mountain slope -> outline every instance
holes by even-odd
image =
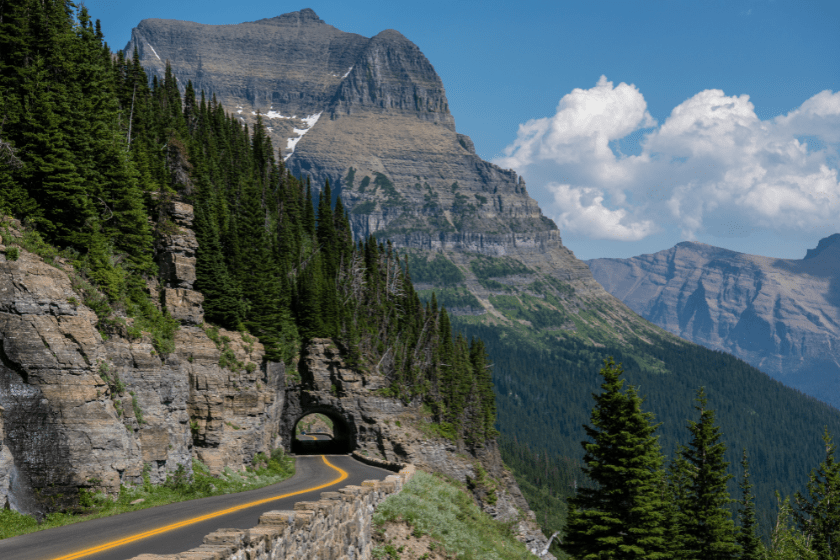
[[[734,358],[689,343],[643,319],[597,283],[588,268],[564,246],[556,226],[543,215],[518,176],[476,157],[470,139],[457,133],[440,78],[416,46],[395,31],[385,31],[371,39],[360,38],[348,51],[354,62],[342,73],[328,77],[320,53],[304,63],[325,88],[317,97],[301,91],[304,81],[267,83],[270,66],[260,66],[256,78],[264,89],[230,88],[228,82],[203,74],[201,86],[252,122],[257,110],[311,116],[302,135],[295,133],[287,166],[297,175],[309,175],[316,189],[328,178],[348,210],[356,240],[372,234],[399,247],[407,255],[412,278],[422,297],[436,297],[453,312],[452,327],[486,340],[492,360],[502,437],[540,456],[559,457],[574,468],[581,456],[582,424],[587,421],[601,360],[611,354],[627,365],[629,381],[640,385],[647,405],[668,428],[663,441],[668,452],[685,440],[685,422],[694,417],[693,398],[697,387],[706,384],[710,405],[718,409],[733,465],[742,446],[750,449],[758,499],[766,521],[772,513],[775,488],[787,494],[799,488],[822,455],[821,426],[840,432],[840,413],[781,385]],[[164,26],[178,29],[177,22],[143,21],[128,48],[144,37],[154,37],[157,56],[171,60],[174,74],[182,81],[196,77],[197,62],[178,53],[198,50],[197,43],[220,51],[212,55],[221,60],[237,60],[243,69],[236,78],[238,84],[251,83],[247,68],[253,68],[252,47],[224,51],[212,41],[216,28],[174,33],[165,41]],[[328,27],[310,9],[259,22],[226,27],[227,45],[248,44],[249,31],[270,21],[280,47],[301,33],[326,37]],[[288,130],[279,117],[268,119],[274,138],[287,147]],[[162,63],[150,52],[141,54],[144,67],[161,75]],[[552,496],[564,496],[570,489],[545,486],[545,479],[528,481]],[[289,66],[278,54],[274,63],[278,76]],[[312,54],[331,49],[333,39],[325,40]]]
[[[309,8],[273,18],[230,26],[213,26],[169,20],[143,20],[134,31],[125,51],[137,50],[145,70],[161,78],[167,60],[183,89],[188,79],[249,123],[258,111],[265,115],[275,145],[286,145],[287,119],[276,115],[318,115],[302,136],[293,136],[294,151],[285,162],[295,176],[309,175],[316,190],[328,179],[348,210],[355,238],[389,238],[397,247],[444,252],[468,271],[465,287],[482,301],[478,309],[507,324],[523,325],[528,319],[507,318],[495,305],[509,306],[511,301],[499,297],[523,290],[542,314],[569,308],[574,318],[554,319],[548,330],[563,327],[587,330],[586,340],[598,341],[605,335],[600,325],[609,323],[620,332],[619,340],[632,339],[659,330],[640,319],[596,283],[585,266],[563,245],[555,224],[544,216],[522,181],[512,170],[504,170],[477,157],[469,137],[457,134],[440,77],[418,47],[394,30],[386,30],[369,39],[341,32],[319,19]],[[511,286],[501,287],[473,276],[470,262],[479,257],[513,259],[529,271]],[[544,292],[559,299],[557,304],[547,303]],[[544,287],[534,283],[545,275]]]
[[[730,352],[788,385],[840,408],[840,233],[823,240],[801,260],[771,258],[739,253],[699,243],[685,242],[665,251],[626,259],[595,259],[588,262],[594,276],[606,289],[642,316],[675,334],[709,348]]]

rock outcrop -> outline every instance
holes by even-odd
[[[59,258],[53,265],[17,246],[18,259],[10,260],[5,246],[0,246],[0,397],[3,438],[0,447],[0,502],[33,515],[76,506],[79,487],[114,493],[122,483],[141,482],[145,472],[152,482],[160,483],[181,464],[189,471],[192,457],[203,460],[215,473],[226,467],[241,469],[258,453],[275,448],[284,393],[280,364],[264,363],[261,344],[238,333],[205,331],[201,326],[200,294],[189,289],[195,274],[186,256],[192,232],[181,225],[170,237],[180,242],[164,246],[158,255],[162,268],[174,262],[163,288],[167,307],[185,323],[175,334],[175,351],[163,357],[157,353],[147,334],[129,339],[128,328],[118,328],[107,337],[96,329],[98,318],[83,302],[76,285],[84,280]],[[185,225],[191,220],[191,206],[175,204],[171,213]],[[237,366],[232,369],[219,367],[220,354],[227,349]],[[20,236],[19,224],[10,223],[6,243]],[[179,300],[169,297],[170,290],[179,294]]]
[[[800,260],[771,258],[739,253],[695,242],[683,242],[666,251],[625,259],[596,259],[587,262],[594,276],[605,288],[645,318],[686,339],[713,349],[729,352],[786,384],[840,408],[840,233],[822,240]]]
[[[335,439],[341,447],[337,451],[355,450],[353,454],[373,461],[384,460],[384,465],[409,463],[424,471],[441,473],[472,486],[474,495],[484,510],[498,520],[514,523],[518,538],[532,549],[542,550],[547,542],[515,480],[503,464],[496,442],[468,448],[462,442],[458,443],[437,436],[430,427],[431,419],[419,403],[407,405],[397,399],[380,396],[385,382],[380,375],[352,370],[344,363],[339,350],[330,339],[313,339],[303,350],[299,366],[300,380],[287,385],[281,432],[294,434],[294,426],[303,416],[316,412],[326,415],[333,421]],[[480,479],[479,466],[497,481],[499,486],[490,500],[485,488],[473,483]],[[288,441],[288,450],[292,449],[293,441]]]
[[[396,30],[385,30],[370,39],[341,31],[324,22],[310,9],[258,21],[221,27],[169,20],[143,20],[134,30],[125,52],[137,51],[146,70],[162,78],[167,60],[182,89],[190,81],[250,125],[261,113],[277,146],[283,147],[287,166],[297,176],[309,175],[316,190],[327,180],[340,194],[357,240],[373,234],[403,248],[442,254],[463,269],[467,280],[461,285],[481,302],[470,306],[448,306],[463,315],[486,314],[489,321],[520,325],[514,314],[496,307],[493,297],[513,294],[524,306],[527,298],[548,301],[545,294],[528,286],[565,284],[561,289],[545,288],[561,302],[547,305],[545,312],[555,314],[551,328],[566,326],[565,333],[575,333],[575,322],[600,322],[623,333],[616,337],[648,339],[652,328],[602,289],[585,266],[562,243],[557,226],[542,214],[520,176],[478,158],[470,137],[457,133],[442,81],[420,49]],[[490,289],[471,273],[471,264],[478,255],[515,259],[527,267],[527,275],[491,279],[499,289]]]
[[[310,8],[276,17],[237,25],[213,26],[170,20],[144,19],[133,31],[125,52],[138,51],[142,65],[151,73],[163,77],[167,60],[182,90],[190,79],[197,90],[215,96],[229,112],[252,125],[260,114],[276,146],[281,148],[294,175],[310,175],[317,190],[328,178],[348,207],[356,235],[455,232],[502,234],[557,230],[542,214],[517,174],[479,159],[469,138],[457,133],[441,79],[419,48],[397,31],[385,30],[370,39],[341,31],[323,22]]]

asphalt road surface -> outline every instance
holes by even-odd
[[[382,479],[391,472],[363,464],[347,456],[297,456],[296,461],[296,474],[286,481],[260,489],[234,494],[230,494],[171,504],[46,530],[16,537],[0,540],[0,560],[126,560],[145,553],[158,554],[173,554],[186,551],[202,544],[204,536],[220,528],[246,529],[256,526],[262,513],[273,510],[292,510],[294,502],[318,500],[321,493],[370,479]]]

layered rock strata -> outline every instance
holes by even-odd
[[[378,372],[360,372],[348,367],[341,357],[340,351],[330,339],[313,339],[303,350],[299,366],[300,380],[288,385],[281,429],[282,433],[294,434],[294,425],[305,415],[316,412],[326,415],[334,422],[335,439],[347,445],[341,451],[357,450],[353,454],[384,466],[409,463],[424,471],[443,473],[456,480],[469,484],[479,478],[477,469],[480,464],[500,485],[492,504],[481,487],[473,490],[483,510],[498,520],[514,523],[518,538],[531,548],[542,550],[547,542],[516,482],[501,460],[498,448],[494,441],[473,448],[436,436],[428,426],[432,420],[419,403],[406,405],[401,400],[380,396],[386,382]],[[290,450],[293,442],[286,440]]]
[[[642,316],[675,334],[706,347],[731,353],[786,384],[840,408],[840,233],[823,240],[801,260],[771,258],[740,253],[695,242],[683,242],[666,251],[625,259],[597,259],[587,262],[595,277],[605,288]]]
[[[151,73],[163,78],[167,59],[183,91],[188,80],[217,99],[230,112],[251,125],[260,113],[276,145],[281,147],[288,167],[296,176],[309,176],[316,191],[328,180],[347,208],[355,237],[389,239],[398,247],[442,253],[462,267],[468,279],[462,286],[481,301],[481,305],[454,307],[459,314],[485,314],[504,323],[519,323],[494,304],[492,297],[513,293],[516,297],[546,299],[544,294],[525,290],[525,286],[557,280],[574,286],[574,294],[556,293],[564,302],[546,310],[558,314],[552,326],[575,332],[570,313],[585,322],[591,319],[578,313],[582,308],[604,316],[600,319],[633,338],[636,331],[644,338],[651,329],[595,282],[585,265],[564,247],[555,224],[541,213],[521,177],[480,159],[470,138],[457,132],[442,80],[419,48],[396,30],[385,30],[370,39],[341,31],[325,23],[310,9],[258,21],[226,26],[212,26],[169,20],[143,20],[134,30],[126,52],[137,49],[142,65]],[[509,257],[528,264],[530,280],[519,286],[516,279],[493,279],[495,283],[515,282],[504,289],[488,289],[470,274],[470,264],[477,255]]]
[[[359,238],[375,233],[466,231],[497,234],[554,230],[557,226],[543,217],[536,203],[527,195],[524,183],[513,171],[500,169],[476,156],[472,140],[456,132],[442,81],[418,47],[395,30],[386,30],[370,38],[340,31],[322,21],[311,9],[272,18],[229,26],[211,26],[172,20],[143,20],[133,31],[125,52],[137,51],[147,72],[163,77],[167,60],[182,90],[190,79],[196,88],[216,97],[227,110],[252,125],[259,113],[294,175],[310,175],[317,190],[328,180],[341,194]]]
[[[0,450],[0,500],[20,511],[35,514],[75,507],[79,487],[117,493],[121,484],[142,482],[144,471],[155,484],[182,465],[190,472],[192,457],[203,460],[216,473],[227,467],[242,469],[259,452],[266,452],[275,447],[284,392],[277,364],[264,363],[262,345],[237,333],[213,332],[218,344],[196,323],[201,320],[200,295],[189,289],[195,271],[177,260],[162,290],[181,290],[182,300],[163,299],[174,315],[184,318],[184,324],[175,334],[175,351],[163,357],[156,352],[147,333],[132,339],[125,327],[105,337],[96,329],[97,317],[83,302],[74,285],[83,280],[60,258],[53,267],[36,255],[15,246],[19,257],[11,261],[5,246],[0,246],[0,400],[3,434]],[[241,366],[233,370],[218,366],[222,349],[230,351]],[[19,224],[7,222],[7,244],[20,237]],[[183,249],[169,244],[158,256],[167,263],[167,253],[176,254]],[[180,205],[185,221],[192,208]],[[180,239],[189,239],[191,232],[180,231]]]

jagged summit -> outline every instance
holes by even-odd
[[[457,133],[441,78],[417,45],[391,28],[368,38],[339,30],[323,22],[311,8],[265,20],[235,25],[213,26],[167,20],[144,20],[134,31],[126,52],[138,47],[143,66],[150,72],[162,76],[168,59],[182,89],[190,79],[196,89],[217,97],[226,109],[251,125],[261,113],[275,146],[281,148],[288,167],[296,176],[309,175],[317,189],[328,179],[349,209],[355,234],[360,238],[375,233],[399,243],[430,245],[430,236],[482,234],[486,243],[507,243],[511,234],[554,232],[547,238],[560,245],[555,225],[543,215],[517,174],[479,159],[469,138]]]
[[[832,235],[822,239],[818,243],[817,247],[813,249],[808,249],[804,258],[805,260],[815,258],[826,250],[832,247],[840,246],[840,233],[836,233]]]
[[[380,32],[372,38],[377,39],[383,41],[390,41],[397,42],[410,43],[416,47],[413,43],[406,38],[403,34],[396,30],[392,29],[387,29]]]
[[[305,8],[299,11],[282,14],[274,17],[255,21],[250,23],[260,23],[269,24],[288,25],[289,23],[312,24],[325,24],[325,22],[319,18],[315,11],[310,8]]]

